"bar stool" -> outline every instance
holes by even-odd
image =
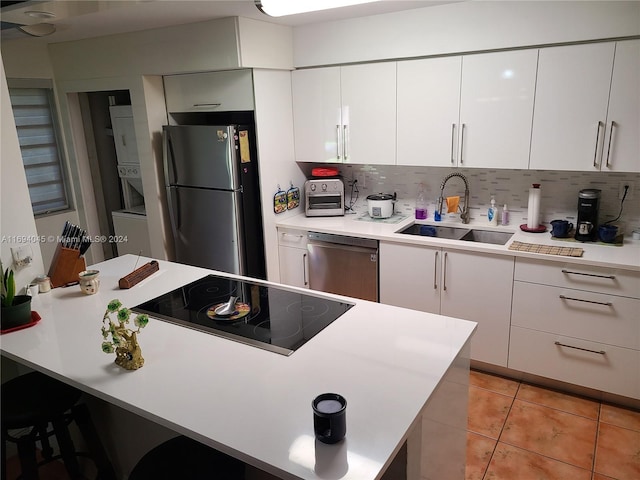
[[[2,476],[6,479],[6,443],[11,442],[17,444],[22,473],[21,478],[25,480],[38,479],[38,467],[61,458],[71,479],[86,478],[81,474],[76,456],[91,457],[98,470],[98,478],[105,480],[115,479],[115,474],[92,423],[86,405],[77,403],[81,395],[79,390],[39,372],[31,372],[8,381],[1,386],[2,452]],[[67,427],[73,420],[78,426],[92,455],[76,451]],[[55,434],[60,453],[55,455],[48,439]],[[40,442],[43,460],[38,462],[36,458],[36,442]],[[11,435],[10,430],[29,430],[17,436]]]
[[[127,480],[169,480],[178,479],[201,480],[245,480],[245,464],[239,460],[184,436],[178,436],[163,443],[146,453],[136,465]]]

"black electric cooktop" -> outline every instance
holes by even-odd
[[[276,287],[213,275],[209,275],[134,307],[135,312],[148,314],[153,317],[212,334],[228,338],[285,355],[290,355],[354,305],[351,304]],[[214,313],[217,306],[227,303],[231,296],[237,297],[236,307],[231,315],[221,316]]]

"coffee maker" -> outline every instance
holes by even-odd
[[[579,241],[594,241],[597,235],[599,203],[601,190],[597,189],[584,189],[579,191],[578,212],[575,235],[575,239]]]

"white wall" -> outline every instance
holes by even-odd
[[[299,26],[294,29],[294,63],[296,67],[322,65],[456,53],[637,35],[640,34],[640,1],[468,1],[367,17]]]
[[[0,127],[0,196],[2,200],[0,210],[0,234],[2,239],[0,249],[3,268],[10,268],[12,264],[11,247],[29,246],[33,254],[32,264],[19,270],[14,267],[16,282],[16,286],[20,288],[30,282],[38,275],[44,273],[44,269],[39,241],[27,186],[27,182],[22,160],[15,123],[11,109],[4,106],[10,106],[10,98],[5,73],[4,62],[2,68],[0,91],[0,104],[3,105]]]

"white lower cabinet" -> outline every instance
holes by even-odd
[[[516,259],[508,367],[517,370],[615,394],[640,399],[640,324],[637,313],[640,309],[640,273],[613,269],[565,265],[561,262],[541,261],[520,258]]]
[[[638,371],[640,363],[640,351],[603,344],[520,327],[512,326],[510,341],[509,368],[549,378],[632,398],[640,398],[640,375]]]
[[[380,302],[389,304],[474,321],[479,324],[471,343],[471,359],[502,366],[507,366],[514,261],[513,257],[418,246],[396,244],[381,242],[379,263],[380,273]]]
[[[298,287],[309,288],[308,273],[307,242],[306,232],[283,229],[278,229],[280,282],[281,283]]]

